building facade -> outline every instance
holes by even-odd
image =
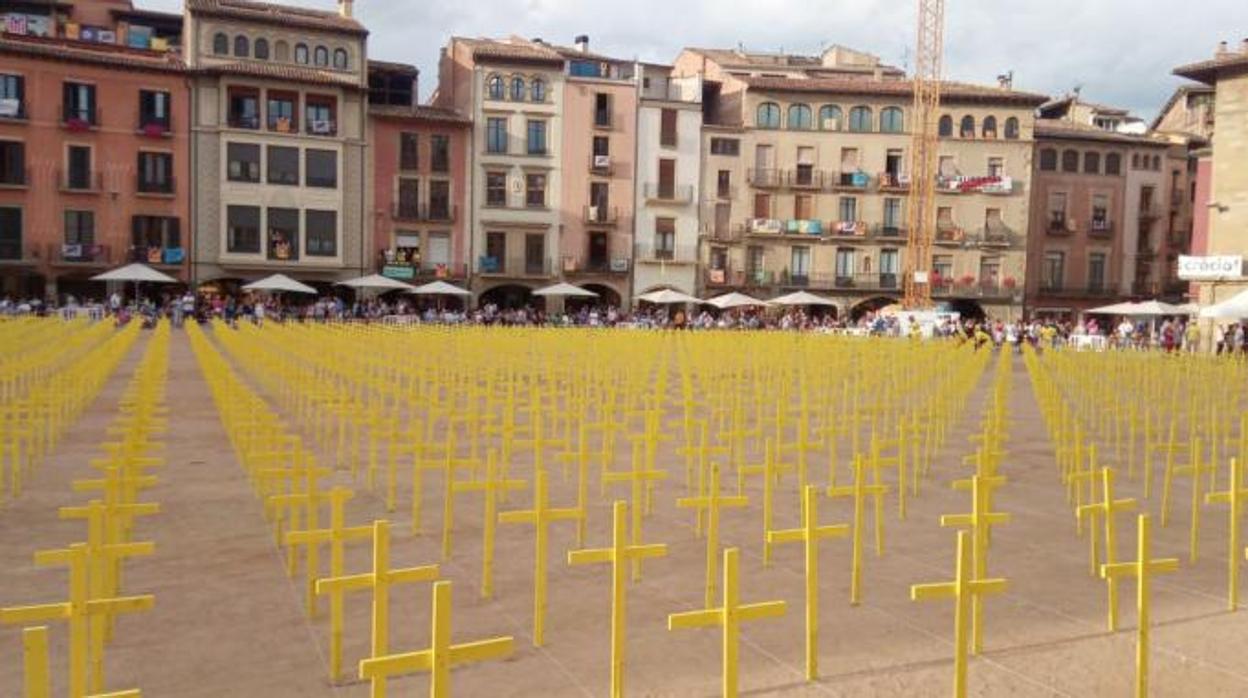
[[[90,277],[129,261],[143,261],[185,280],[189,181],[181,174],[189,170],[187,93],[185,67],[175,51],[181,40],[180,16],[137,11],[128,3],[96,0],[64,5],[28,3],[6,14],[0,41],[0,295],[52,298],[61,295],[102,297],[104,284],[89,281]]]

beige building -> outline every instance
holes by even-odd
[[[193,199],[195,243],[190,265],[194,281],[249,279],[279,271],[303,280],[327,282],[364,273],[371,264],[371,246],[367,236],[366,168],[367,86],[366,30],[351,15],[352,2],[343,0],[337,13],[236,0],[187,0],[185,59],[192,74],[191,115],[192,158],[195,163]]]
[[[704,268],[699,290],[708,295],[731,289],[767,296],[802,288],[827,294],[840,303],[840,311],[851,316],[899,300],[905,251],[912,88],[901,72],[866,54],[834,46],[820,56],[785,56],[687,48],[675,61],[675,76],[700,75],[704,81],[703,206],[702,253]],[[943,91],[937,229],[933,261],[934,299],[966,314],[1010,318],[1022,313],[1034,116],[1032,111],[1047,98],[1007,88],[948,83]]]

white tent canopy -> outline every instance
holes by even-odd
[[[638,300],[663,305],[670,304],[701,303],[701,299],[670,289],[663,289],[638,296]]]
[[[242,290],[253,291],[285,292],[307,294],[318,294],[316,289],[291,278],[283,274],[278,273],[242,286]]]
[[[1184,306],[1172,305],[1155,300],[1134,303],[1120,303],[1084,311],[1090,314],[1153,317],[1168,315],[1175,315],[1188,314],[1189,310]]]
[[[737,292],[731,292],[706,301],[706,303],[720,309],[729,309],[741,307],[760,307],[768,305],[768,302]]]
[[[1248,318],[1248,289],[1225,301],[1207,307],[1200,311],[1200,316],[1205,318],[1238,319]]]
[[[410,293],[417,295],[435,295],[458,296],[472,296],[470,291],[443,281],[439,280],[422,285],[411,290]]]
[[[374,290],[381,291],[402,290],[411,291],[416,287],[401,281],[376,274],[366,276],[339,282],[335,285],[348,287],[359,290]]]
[[[176,279],[140,263],[133,263],[92,277],[93,281],[151,283],[179,283]]]
[[[533,296],[546,297],[563,297],[594,298],[599,297],[597,293],[566,283],[562,282],[543,288],[539,289],[533,292]]]
[[[771,305],[792,306],[836,306],[835,302],[829,299],[809,293],[805,291],[799,291],[770,300]]]

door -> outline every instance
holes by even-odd
[[[527,234],[525,238],[525,274],[540,274],[544,273],[545,267],[545,234]]]
[[[774,169],[774,150],[772,146],[768,145],[756,145],[754,165],[756,176],[755,182],[766,183],[771,174]]]
[[[851,248],[842,248],[837,250],[836,255],[836,282],[838,286],[848,286],[852,285],[855,272],[855,250]]]
[[[675,199],[675,177],[676,161],[673,159],[659,159],[659,198],[664,199]]]
[[[593,271],[605,271],[609,265],[607,233],[603,232],[593,232],[589,234],[588,254],[589,260],[589,269]]]
[[[897,289],[899,268],[899,252],[895,249],[882,249],[879,258],[880,287],[886,289]]]
[[[731,203],[716,203],[714,211],[715,215],[714,224],[714,234],[717,239],[725,239],[729,236],[731,213]]]
[[[502,232],[486,232],[486,252],[484,257],[481,261],[481,270],[489,272],[499,272],[503,270],[506,263],[506,234]]]

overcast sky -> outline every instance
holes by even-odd
[[[412,63],[421,68],[421,99],[429,97],[435,84],[437,53],[451,34],[501,37],[512,33],[570,44],[576,34],[589,34],[593,50],[622,58],[669,62],[683,46],[734,47],[740,43],[751,50],[817,53],[825,44],[836,43],[878,54],[884,61],[909,68],[914,35],[915,0],[836,0],[828,3],[803,0],[637,0],[602,2],[579,0],[356,0],[356,14],[370,30],[370,57]],[[1237,43],[1248,37],[1248,3],[1244,0],[1189,0],[1183,3],[1154,0],[947,0],[945,76],[952,79],[992,84],[997,75],[1013,69],[1016,88],[1059,95],[1080,84],[1086,99],[1130,109],[1150,119],[1180,81],[1169,74],[1175,66],[1211,57],[1218,40]],[[179,11],[183,0],[135,0],[138,7]],[[335,0],[288,2],[332,10]]]

